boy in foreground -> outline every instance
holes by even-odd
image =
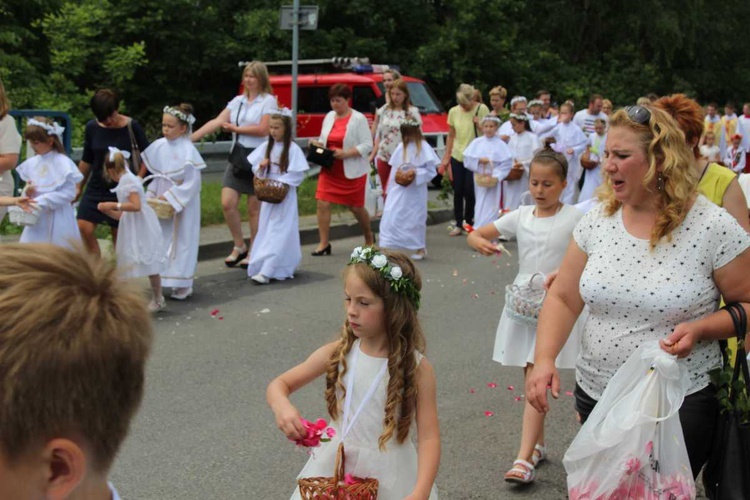
[[[31,244],[9,244],[0,246],[0,499],[25,500],[29,499],[118,500],[117,492],[107,480],[107,475],[142,398],[144,385],[144,369],[152,341],[152,328],[145,300],[140,293],[119,279],[113,266],[100,259],[87,259],[84,255],[51,245]]]

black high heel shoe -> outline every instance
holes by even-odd
[[[312,252],[311,254],[312,256],[316,256],[331,255],[331,244],[329,243],[326,247],[321,250]]]

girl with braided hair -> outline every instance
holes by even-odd
[[[343,273],[346,316],[340,339],[318,349],[307,360],[273,380],[268,386],[267,400],[275,415],[277,426],[291,440],[303,439],[306,434],[299,412],[289,399],[290,394],[324,374],[326,378],[325,398],[335,434],[330,442],[318,448],[301,472],[300,477],[333,476],[338,444],[345,443],[345,471],[356,477],[371,477],[379,480],[378,500],[438,499],[434,483],[440,459],[440,440],[437,413],[435,376],[432,366],[424,356],[425,340],[418,318],[421,278],[413,262],[403,253],[382,251],[372,247],[357,247]],[[416,449],[410,438],[412,429],[418,431],[418,444]],[[291,499],[301,498],[297,489]]]

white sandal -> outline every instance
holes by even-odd
[[[536,467],[541,463],[547,460],[547,453],[546,446],[542,445],[536,444],[532,456],[532,464]]]
[[[518,484],[529,484],[533,482],[535,478],[535,467],[530,463],[522,459],[518,459],[513,462],[513,467],[506,473],[504,478],[506,482]]]

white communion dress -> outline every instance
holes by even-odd
[[[299,220],[296,188],[302,183],[309,166],[302,151],[298,145],[292,142],[289,151],[289,164],[286,172],[282,173],[278,164],[283,148],[283,143],[275,143],[270,153],[270,168],[269,172],[261,171],[260,164],[265,157],[268,142],[264,142],[249,155],[248,159],[256,176],[277,180],[290,186],[284,200],[277,204],[262,202],[259,215],[258,232],[253,243],[247,270],[249,276],[260,274],[270,279],[282,280],[292,278],[302,259],[298,224]]]
[[[125,174],[121,177],[116,188],[110,190],[116,194],[119,203],[127,203],[132,193],[136,193],[140,198],[141,208],[138,212],[123,211],[120,217],[116,250],[118,267],[122,276],[128,278],[141,277],[159,274],[165,269],[166,265],[168,241],[163,236],[159,221],[154,211],[146,202],[142,180],[127,169]]]
[[[358,339],[346,357],[348,369],[342,380],[351,399],[348,413],[346,399],[341,406],[345,413],[330,424],[337,432],[330,442],[321,444],[310,458],[298,477],[333,477],[337,448],[343,436],[342,421],[350,422],[350,429],[344,438],[345,452],[345,472],[357,477],[371,477],[379,480],[378,500],[403,500],[412,492],[417,480],[417,449],[410,438],[400,445],[395,437],[387,442],[385,452],[378,449],[378,439],[383,431],[383,422],[389,376],[384,367],[387,362],[386,358],[371,357],[361,351]],[[428,500],[438,500],[437,490],[434,485]],[[292,495],[291,500],[301,500],[298,487]],[[417,433],[414,424],[409,437]],[[415,353],[419,363],[422,358],[421,354]],[[375,393],[368,394],[373,386]]]
[[[389,163],[392,167],[387,185],[387,195],[380,224],[379,247],[415,251],[426,248],[426,231],[428,194],[427,184],[437,173],[436,169],[440,161],[433,148],[424,140],[421,145],[421,151],[417,153],[416,144],[408,144],[405,156],[403,143],[399,144],[391,156]],[[395,180],[395,176],[400,166],[408,162],[415,167],[416,175],[415,180],[407,186],[398,185]]]
[[[475,179],[474,187],[475,193],[475,211],[474,226],[478,228],[497,220],[501,201],[502,181],[510,172],[513,163],[512,159],[513,155],[507,144],[498,136],[489,137],[483,136],[473,140],[464,152],[464,166],[476,174],[485,174],[499,180],[495,187],[484,187],[477,184]],[[487,158],[492,162],[486,166],[479,163],[480,158]]]
[[[503,181],[502,192],[502,206],[503,210],[515,210],[520,206],[523,193],[529,190],[529,169],[531,161],[535,153],[540,149],[542,145],[537,135],[531,132],[525,131],[520,134],[512,134],[509,140],[508,145],[513,155],[515,161],[521,163],[524,167],[524,172],[521,179],[512,181]]]
[[[38,220],[34,225],[25,227],[20,238],[20,243],[48,243],[72,249],[81,242],[81,238],[72,204],[76,193],[76,184],[83,180],[83,176],[72,160],[65,155],[53,150],[43,155],[37,155],[23,162],[16,170],[21,179],[35,187],[33,198],[38,206],[40,212]]]
[[[201,206],[200,208],[201,171],[206,165],[196,148],[186,135],[172,141],[163,137],[153,142],[142,154],[143,159],[151,173],[155,176],[148,188],[147,197],[163,196],[175,210],[175,216],[170,220],[160,219],[163,235],[170,243],[166,270],[162,274],[162,284],[166,287],[184,288],[192,287],[196,270],[200,235]]]
[[[577,223],[583,216],[582,212],[570,205],[564,205],[556,215],[551,217],[538,218],[534,215],[535,205],[521,207],[497,220],[494,225],[503,236],[518,238],[519,272],[513,283],[526,285],[535,273],[540,272],[547,274],[559,268],[572,236],[573,230]],[[536,327],[521,323],[511,318],[504,307],[497,329],[493,356],[493,360],[507,366],[517,366],[524,367],[529,363],[533,363],[536,340]],[[580,337],[587,314],[583,312],[576,323],[567,342],[555,362],[558,368],[575,368],[576,359],[580,348]]]

